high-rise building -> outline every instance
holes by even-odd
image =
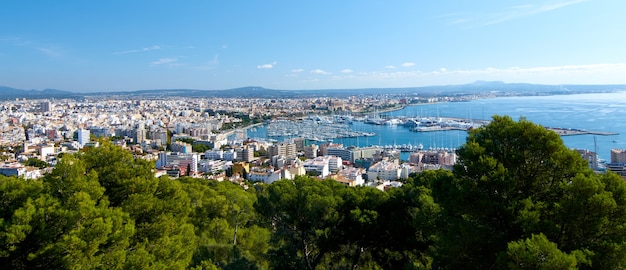
[[[594,169],[594,170],[598,169],[597,154],[594,152],[584,149],[576,149],[576,150],[580,155],[581,153],[582,158],[588,162],[590,168]]]
[[[242,159],[243,161],[250,162],[254,160],[254,148],[249,146],[245,146],[243,149],[242,154],[243,158]]]
[[[626,149],[611,149],[611,163],[626,163]]]
[[[296,146],[296,151],[301,152],[299,151],[304,151],[306,144],[306,139],[304,138],[295,138],[294,137],[293,142]]]
[[[133,138],[134,143],[140,144],[145,141],[146,137],[146,130],[143,128],[138,128],[134,130],[133,135],[134,135]]]
[[[87,129],[80,129],[77,131],[78,135],[78,142],[82,148],[86,144],[90,142],[90,131]]]
[[[51,102],[49,101],[44,101],[40,103],[40,111],[43,112],[49,112],[51,110],[52,106]]]
[[[335,156],[340,157],[344,160],[346,160],[352,162],[354,160],[352,155],[352,151],[341,146],[339,147],[335,146],[333,147],[327,147],[326,151],[326,155],[331,156]]]
[[[268,147],[268,154],[270,157],[278,155],[278,156],[291,157],[296,157],[297,153],[296,149],[296,145],[293,143],[282,143]]]
[[[237,156],[237,160],[245,161],[246,162],[250,162],[254,160],[254,150],[253,148],[248,146],[243,146],[245,147],[239,148],[236,150]]]
[[[318,148],[320,148],[317,145],[313,144],[312,145],[306,146],[304,149],[304,156],[307,158],[311,159],[317,157]]]

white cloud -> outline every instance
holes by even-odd
[[[304,71],[304,69],[292,69],[291,72],[294,73],[299,73]]]
[[[470,27],[487,26],[502,23],[527,17],[534,15],[556,10],[580,3],[585,2],[590,0],[562,0],[558,2],[553,1],[536,4],[526,4],[509,6],[497,11],[487,11],[480,13],[454,13],[444,14],[436,17],[445,20],[448,25],[456,25]]]
[[[171,64],[176,62],[179,60],[176,58],[161,58],[161,59],[151,62],[152,65],[156,65]]]
[[[390,87],[404,87],[430,85],[462,84],[480,80],[548,84],[556,85],[561,84],[624,84],[623,74],[626,74],[626,63],[617,63],[615,64],[595,64],[523,67],[515,66],[502,68],[492,67],[473,69],[456,69],[452,70],[441,68],[428,71],[411,70],[407,71],[359,72],[332,76],[332,80],[350,82],[351,85],[358,84],[365,86]]]
[[[415,66],[415,63],[410,62],[406,62],[401,65],[404,67],[411,67]]]
[[[320,82],[320,80],[316,78],[315,79],[301,80],[302,83],[315,83]]]
[[[350,73],[354,72],[350,69],[345,69],[341,70],[341,73]]]
[[[566,7],[571,5],[576,4],[587,1],[588,0],[572,0],[568,1],[564,1],[556,3],[546,3],[539,5],[535,5],[529,4],[513,6],[508,8],[504,11],[495,14],[491,14],[493,19],[485,23],[484,25],[491,25],[506,22],[512,20],[521,18],[533,15],[551,11]]]
[[[49,57],[54,58],[58,58],[62,56],[62,52],[61,54],[59,51],[49,48],[38,48],[36,49],[43,53]]]
[[[140,49],[130,50],[129,50],[117,52],[114,52],[113,55],[125,54],[132,53],[144,52],[146,51],[157,50],[161,49],[160,46],[156,45],[153,46]]]
[[[330,73],[321,69],[315,69],[310,71],[310,72],[314,74],[328,75],[332,73]]]
[[[388,65],[384,67],[387,69],[395,69],[396,67],[392,65]]]
[[[275,60],[274,62],[267,64],[258,65],[257,68],[260,69],[271,69],[277,65],[277,63]]]

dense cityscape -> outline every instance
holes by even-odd
[[[485,125],[489,121],[432,117],[380,118],[380,112],[400,109],[417,103],[450,102],[489,97],[477,95],[465,96],[424,97],[400,95],[382,96],[356,96],[327,98],[323,97],[293,99],[183,98],[125,98],[105,97],[74,99],[46,99],[34,100],[18,99],[1,103],[3,125],[0,136],[0,142],[4,150],[1,174],[38,178],[55,166],[59,155],[76,152],[85,147],[97,147],[100,140],[108,140],[131,151],[136,157],[156,162],[155,175],[202,177],[219,181],[228,180],[241,183],[245,180],[268,183],[301,175],[308,175],[323,179],[329,177],[349,186],[370,185],[383,189],[387,186],[401,184],[395,181],[408,178],[410,174],[432,169],[451,169],[457,159],[453,149],[426,149],[421,145],[372,145],[365,147],[332,143],[332,138],[373,136],[373,133],[352,131],[349,126],[354,120],[374,125],[403,125],[418,133],[439,130],[467,130]],[[597,154],[588,149],[577,149],[593,170],[603,170],[608,166],[613,171],[624,175],[625,150],[611,149],[611,162],[598,162]],[[254,140],[246,136],[246,131],[262,124],[268,125],[268,138]],[[577,135],[577,131],[552,129],[562,135]],[[410,152],[408,160],[400,160],[400,152]]]
[[[73,100],[20,100],[5,102],[1,105],[4,124],[2,129],[1,142],[5,150],[3,172],[8,175],[24,175],[28,178],[40,176],[39,170],[21,165],[31,159],[39,159],[53,167],[59,154],[77,151],[84,147],[95,147],[99,139],[107,139],[130,150],[138,156],[156,162],[157,175],[167,172],[171,176],[191,176],[222,180],[246,179],[270,183],[282,178],[293,179],[294,176],[307,174],[324,178],[330,175],[351,186],[366,184],[362,177],[369,170],[369,179],[375,180],[394,181],[411,173],[426,168],[448,167],[454,164],[454,153],[442,151],[416,153],[410,160],[419,167],[399,163],[399,150],[374,147],[360,149],[349,145],[325,144],[311,138],[298,138],[283,142],[253,141],[243,137],[246,129],[261,123],[279,123],[288,119],[302,119],[309,115],[320,115],[331,120],[334,113],[361,115],[365,112],[387,110],[407,106],[407,98],[393,98],[381,99],[369,97],[363,98],[350,97],[346,99],[334,98],[290,99],[192,99],[188,98],[140,100],[115,99]],[[438,98],[429,98],[418,102],[437,102]],[[368,136],[352,132],[344,136]],[[289,128],[279,131],[286,134],[295,130]],[[344,116],[341,121],[352,121],[352,117]],[[361,164],[356,169],[354,163]]]

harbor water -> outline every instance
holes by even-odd
[[[565,145],[571,148],[586,149],[597,152],[599,158],[610,161],[610,149],[626,149],[626,92],[606,93],[518,97],[506,97],[474,100],[467,102],[436,103],[410,106],[400,110],[382,114],[381,118],[406,117],[451,117],[469,119],[481,119],[488,120],[494,115],[508,115],[517,121],[521,116],[532,122],[548,127],[576,129],[603,132],[614,132],[619,134],[606,136],[598,135],[575,135],[562,137]],[[467,135],[465,131],[454,130],[446,131],[415,132],[406,127],[399,125],[374,125],[356,121],[349,126],[352,130],[371,133],[375,133],[374,137],[336,138],[331,141],[348,146],[353,145],[362,147],[373,145],[422,146],[426,149],[431,148],[442,148],[455,149],[465,142]],[[248,130],[246,136],[250,138],[268,139],[266,126],[258,126],[252,130]],[[289,138],[283,137],[271,138],[281,141]],[[311,142],[320,144],[324,142]],[[402,158],[406,159],[407,153]]]

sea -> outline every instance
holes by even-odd
[[[560,137],[568,148],[585,149],[596,152],[599,158],[610,162],[610,149],[626,149],[626,91],[620,92],[541,96],[503,97],[480,99],[463,102],[432,103],[408,106],[403,109],[382,114],[381,117],[447,117],[489,120],[494,115],[507,115],[516,120],[523,118],[546,127],[579,129],[583,130],[619,133],[615,135],[577,135]],[[353,130],[371,132],[376,136],[365,137],[333,139],[332,143],[340,143],[347,147],[352,145],[362,147],[374,145],[422,145],[424,149],[455,149],[465,143],[467,136],[467,131],[457,131],[414,132],[401,125],[373,125],[355,121],[350,126]],[[246,132],[247,138],[268,139],[266,126],[259,126]],[[401,159],[408,160],[408,153],[402,153]],[[289,138],[272,138],[280,141]]]

